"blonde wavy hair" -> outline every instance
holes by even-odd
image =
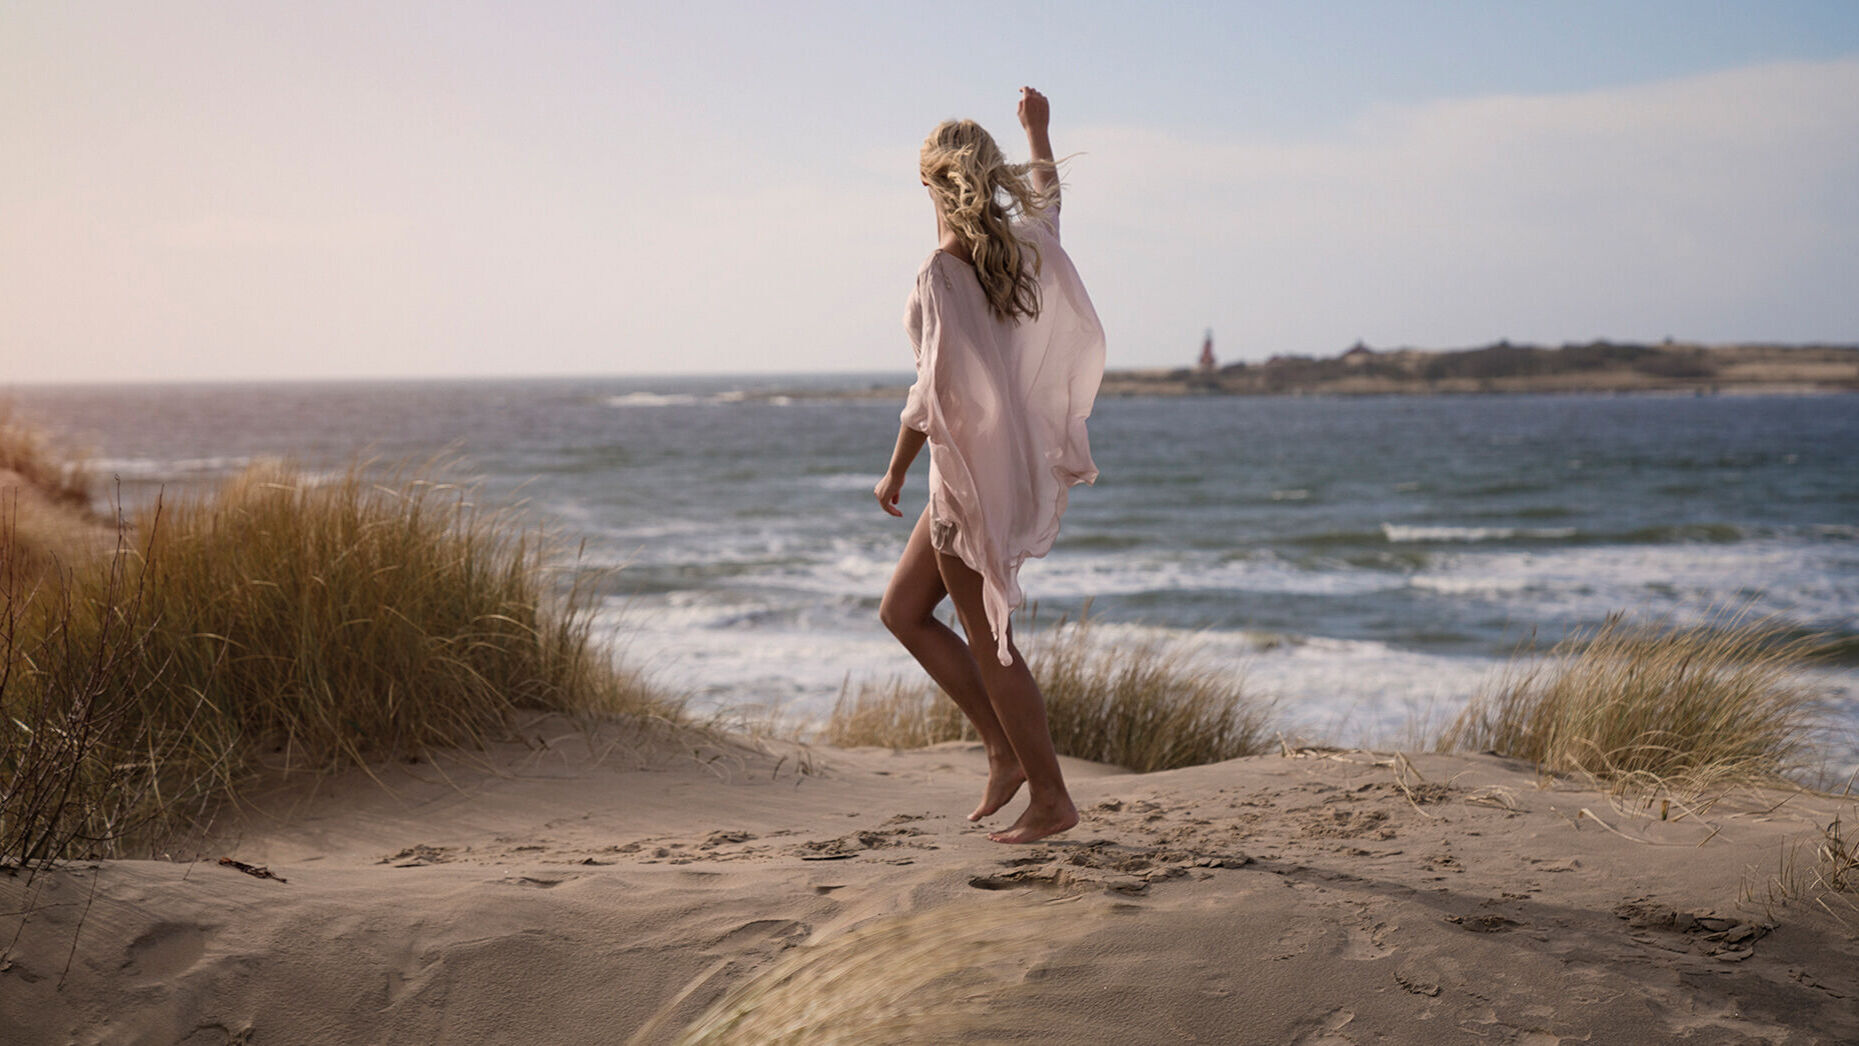
[[[920,172],[947,223],[970,254],[972,264],[994,315],[1003,320],[1016,322],[1019,317],[1036,318],[1041,310],[1038,279],[1040,260],[1036,246],[1016,236],[1011,224],[1012,216],[1038,213],[1050,203],[1055,193],[1036,190],[1029,175],[1037,167],[1052,168],[1050,160],[1011,165],[991,136],[973,120],[945,120],[926,137],[920,152]]]

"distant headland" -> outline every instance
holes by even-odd
[[[1213,363],[1210,345],[1203,345],[1200,366],[1173,369],[1109,370],[1102,379],[1101,397],[1225,395],[1350,396],[1388,395],[1661,393],[1694,395],[1859,393],[1859,345],[1753,343],[1709,345],[1669,341],[1651,344],[1599,340],[1588,343],[1546,347],[1500,341],[1483,347],[1449,350],[1405,348],[1377,350],[1360,343],[1334,357],[1280,355],[1261,362]],[[763,388],[741,394],[744,399],[884,399],[904,396],[904,385],[875,384],[858,388]]]
[[[1166,370],[1113,371],[1105,374],[1102,395],[1334,395],[1672,392],[1693,394],[1859,392],[1859,345],[1705,344],[1671,342],[1652,344],[1600,341],[1549,347],[1498,342],[1481,347],[1455,350],[1372,349],[1360,343],[1335,357],[1275,356],[1265,361],[1212,366],[1204,350],[1201,367]]]

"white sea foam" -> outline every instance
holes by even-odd
[[[256,459],[246,456],[217,456],[173,459],[141,458],[99,458],[88,463],[89,469],[97,476],[119,475],[125,478],[146,479],[169,478],[196,478],[238,470],[252,463]]]
[[[878,474],[850,473],[806,476],[804,482],[811,486],[829,490],[864,491],[869,492],[875,487]]]
[[[1434,562],[1411,579],[1413,588],[1447,595],[1476,597],[1510,609],[1521,620],[1538,620],[1550,615],[1597,619],[1616,611],[1669,614],[1682,621],[1700,620],[1714,609],[1754,602],[1758,608],[1786,611],[1792,619],[1849,630],[1859,627],[1859,576],[1851,553],[1841,556],[1837,547],[1808,545],[1781,540],[1743,541],[1730,546],[1691,544],[1575,547],[1546,551],[1468,551]]]
[[[1400,589],[1407,583],[1403,576],[1383,571],[1342,568],[1312,571],[1267,555],[1223,562],[1210,558],[1181,560],[1129,555],[1089,555],[1063,551],[1048,559],[1028,559],[1020,573],[1021,586],[1032,597],[1075,599],[1167,591],[1227,591],[1258,594],[1345,596]],[[783,575],[781,582],[818,592],[878,591],[890,576],[902,545],[869,550],[844,543],[829,544],[830,553]]]
[[[798,720],[823,722],[844,685],[892,678],[917,679],[922,670],[870,614],[851,614],[841,607],[819,607],[795,617],[753,597],[692,599],[678,593],[615,604],[601,619],[625,644],[631,659],[672,689],[688,693],[698,712],[745,704],[776,706]],[[1093,625],[1094,642],[1111,648],[1157,641],[1173,644],[1215,671],[1225,669],[1244,679],[1250,693],[1275,702],[1275,721],[1291,733],[1313,739],[1352,744],[1393,743],[1458,710],[1497,665],[1486,659],[1441,657],[1398,650],[1378,642],[1311,637],[1285,637],[1233,630],[1188,630],[1103,622]],[[1038,642],[1038,624],[1028,625],[1028,646]]]
[[[1023,587],[1032,592],[1070,598],[1168,591],[1232,591],[1241,593],[1328,596],[1362,595],[1401,588],[1406,582],[1399,574],[1332,564],[1322,571],[1305,568],[1267,553],[1239,558],[1186,557],[1173,560],[1136,554],[1084,555],[1070,553],[1047,560],[1029,560],[1022,572]]]
[[[1578,532],[1576,528],[1535,528],[1399,525],[1383,522],[1380,527],[1389,543],[1440,543],[1502,541],[1519,539],[1544,540],[1564,540],[1575,536]]]
[[[603,402],[610,407],[652,407],[694,404],[705,401],[705,398],[690,394],[666,394],[643,391],[637,391],[607,397]]]

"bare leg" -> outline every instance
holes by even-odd
[[[998,720],[1027,779],[1031,795],[1029,806],[1009,829],[989,834],[995,842],[1026,843],[1075,827],[1079,816],[1066,788],[1046,720],[1043,696],[1008,632],[1013,665],[1000,666],[984,612],[981,577],[958,557],[939,554],[936,559],[945,588],[954,601],[976,664]]]
[[[927,510],[915,525],[879,608],[881,620],[975,726],[989,760],[989,780],[981,803],[967,818],[972,821],[991,815],[1013,798],[1026,777],[990,700],[980,669],[966,642],[933,615],[947,593],[937,565],[937,556],[929,541],[930,517]]]

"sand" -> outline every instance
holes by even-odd
[[[1084,824],[1041,845],[1002,847],[963,819],[985,780],[981,751],[963,743],[904,753],[677,740],[609,723],[590,735],[548,716],[526,727],[526,743],[284,785],[173,860],[93,860],[0,879],[0,1038],[9,1043],[628,1042],[668,1042],[733,990],[760,992],[751,1009],[766,1020],[794,1009],[820,1022],[793,1042],[1005,1041],[1118,1043],[1859,1042],[1859,911],[1756,904],[1783,855],[1838,815],[1857,823],[1853,801],[1756,790],[1725,795],[1705,808],[1640,809],[1497,757],[1311,750],[1141,776],[1067,759]]]

